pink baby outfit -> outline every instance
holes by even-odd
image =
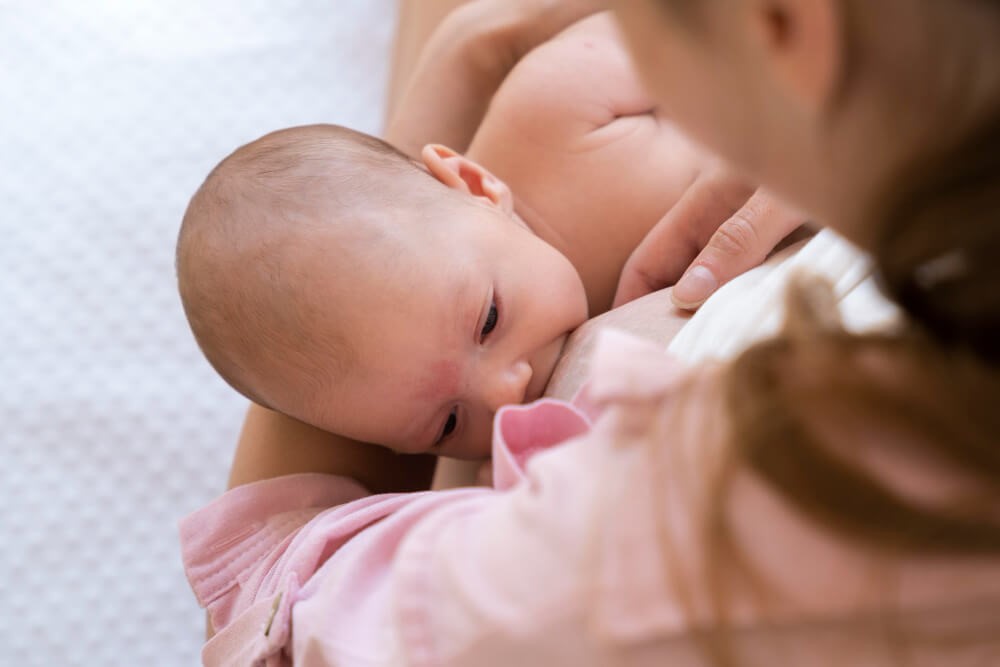
[[[350,479],[317,474],[295,475],[237,487],[181,523],[184,562],[191,585],[219,631],[202,652],[205,665],[491,666],[706,665],[702,630],[718,625],[708,588],[708,558],[699,533],[723,425],[710,369],[691,375],[663,352],[620,334],[606,334],[595,350],[592,380],[579,406],[547,400],[501,410],[494,425],[495,488],[371,496]],[[1000,563],[967,561],[887,562],[843,543],[804,520],[752,478],[738,478],[728,501],[737,544],[773,594],[762,599],[737,579],[731,589],[729,635],[741,665],[894,665],[902,653],[911,665],[1000,665]],[[885,611],[886,598],[897,615],[929,639],[894,651]],[[678,382],[687,383],[683,401],[674,397]],[[963,638],[961,651],[954,648],[955,631]]]

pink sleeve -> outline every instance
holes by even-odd
[[[476,500],[489,493],[489,489],[461,489],[450,492],[370,495],[352,479],[320,474],[298,474],[258,482],[233,489],[208,506],[183,519],[180,524],[182,555],[189,582],[200,604],[208,610],[216,635],[204,652],[205,664],[237,664],[245,660],[266,659],[281,665],[292,606],[311,596],[311,588],[300,589],[332,558],[361,568],[339,591],[335,608],[323,612],[332,617],[342,610],[352,617],[357,605],[364,604],[367,590],[355,590],[389,568],[401,540],[421,519],[441,506],[477,507]],[[528,408],[509,409],[496,423],[494,445],[497,490],[512,488],[524,477],[523,466],[535,453],[589,429],[588,420],[571,405],[545,399]]]

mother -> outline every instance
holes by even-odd
[[[648,85],[674,120],[749,176],[766,184],[871,252],[887,293],[907,317],[893,335],[848,336],[835,325],[821,287],[809,284],[793,289],[785,333],[748,350],[731,363],[680,371],[656,353],[627,344],[598,350],[592,399],[605,407],[592,429],[559,406],[509,410],[498,417],[498,435],[530,447],[560,434],[577,436],[533,459],[524,482],[507,492],[476,491],[369,497],[324,511],[362,493],[337,477],[303,475],[243,486],[189,520],[184,528],[189,576],[222,631],[205,650],[210,664],[259,658],[316,665],[863,664],[996,664],[1000,657],[1000,290],[995,262],[1000,246],[1000,3],[987,0],[620,0],[616,10]]]

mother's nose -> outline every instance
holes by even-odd
[[[487,406],[494,412],[504,405],[513,404],[519,404],[524,402],[527,389],[532,377],[532,368],[528,362],[522,360],[487,372],[482,379],[481,389],[483,398]]]

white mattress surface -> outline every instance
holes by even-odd
[[[245,403],[214,375],[190,338],[176,294],[172,254],[178,223],[188,199],[209,169],[234,147],[280,126],[335,121],[374,133],[379,128],[394,13],[393,0],[211,0],[94,0],[0,0],[0,409],[0,667],[197,665],[204,622],[184,579],[178,553],[175,521],[221,492]]]

